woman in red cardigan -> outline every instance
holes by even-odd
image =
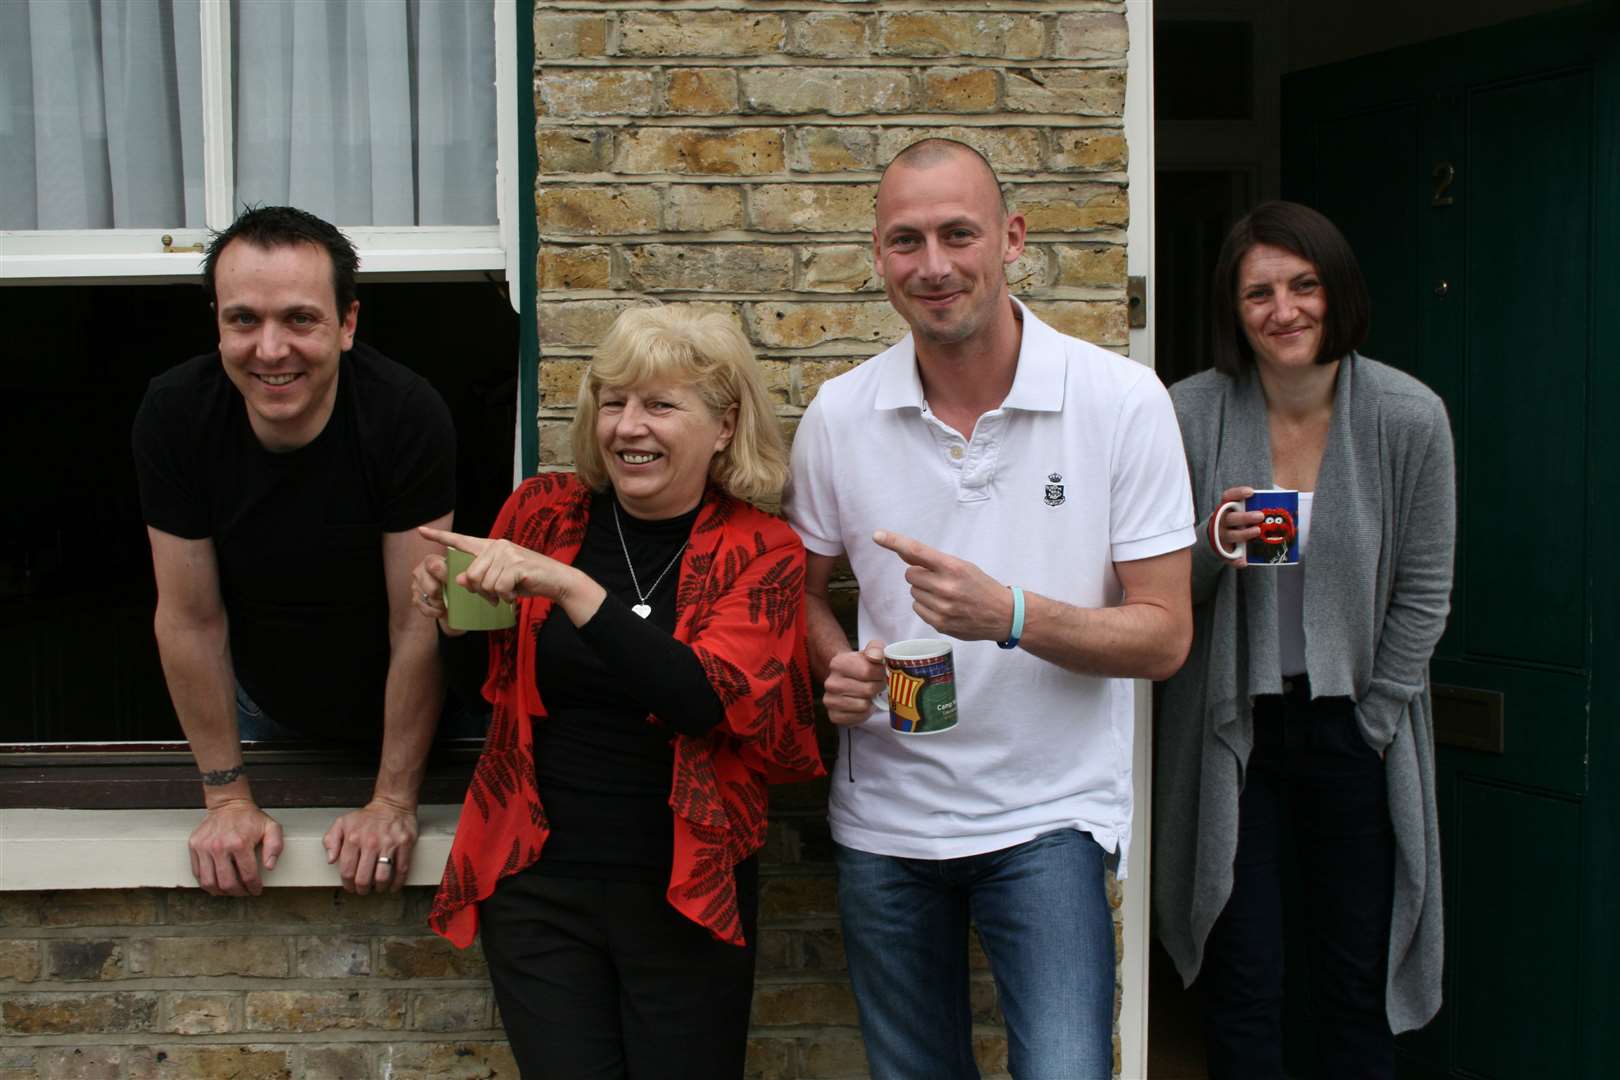
[[[502,1020],[525,1078],[725,1078],[742,1076],[753,980],[758,890],[756,853],[766,838],[767,782],[810,779],[823,773],[813,730],[803,608],[804,551],[789,526],[743,501],[776,495],[786,476],[786,452],[747,341],[729,318],[680,306],[630,308],[614,323],[583,377],[572,431],[577,474],[543,474],[524,483],[507,501],[488,540],[428,529],[423,535],[476,556],[459,582],[487,598],[513,600],[519,613],[516,628],[492,633],[485,693],[494,714],[430,919],[432,928],[464,948],[480,931]],[[416,569],[417,603],[423,614],[443,621],[444,559],[434,555]]]

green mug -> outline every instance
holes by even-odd
[[[505,601],[492,603],[480,595],[470,592],[456,583],[456,578],[470,566],[475,556],[451,547],[446,552],[447,578],[444,588],[444,598],[448,624],[452,629],[489,631],[509,628],[515,625],[516,615],[513,605]]]

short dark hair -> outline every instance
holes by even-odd
[[[1328,364],[1359,348],[1367,337],[1370,315],[1370,304],[1364,279],[1352,249],[1338,228],[1320,212],[1301,204],[1283,201],[1261,203],[1232,227],[1220,250],[1214,272],[1210,308],[1211,345],[1215,368],[1235,378],[1248,372],[1254,361],[1253,352],[1237,313],[1238,274],[1244,257],[1257,244],[1281,248],[1314,265],[1326,296],[1326,312],[1317,364]]]
[[[324,249],[332,262],[333,286],[339,319],[343,317],[356,298],[356,275],[360,259],[352,243],[335,226],[303,210],[287,206],[247,207],[227,229],[214,233],[207,247],[203,267],[203,281],[210,305],[217,304],[215,273],[219,254],[234,240],[242,240],[260,248],[269,249],[307,243]]]
[[[1009,210],[1000,179],[991,163],[983,153],[967,143],[944,137],[928,137],[910,144],[899,151],[884,169],[879,183],[896,164],[912,168],[927,168],[963,155],[978,159],[987,172],[996,190],[1004,213]]]

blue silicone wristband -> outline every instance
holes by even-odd
[[[1007,639],[997,643],[1001,649],[1013,649],[1018,646],[1024,629],[1025,611],[1025,604],[1023,590],[1018,585],[1010,586],[1013,598],[1013,613],[1011,631]]]

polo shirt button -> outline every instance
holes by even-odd
[[[950,450],[950,457],[954,460],[960,460],[963,456],[963,449],[959,446],[952,446]]]

